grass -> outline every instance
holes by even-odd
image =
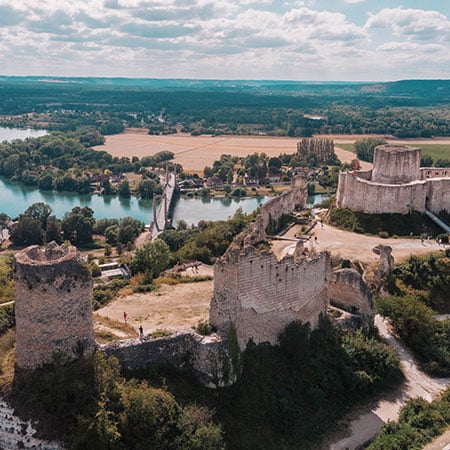
[[[412,144],[414,147],[418,147],[422,149],[422,156],[429,156],[435,161],[441,159],[450,159],[450,144]],[[335,145],[343,149],[348,151],[355,152],[355,146],[353,143],[341,144],[340,143]]]
[[[11,386],[14,376],[14,365],[15,357],[14,359],[15,349],[15,329],[11,329],[0,335],[0,393],[4,390],[5,386]]]
[[[168,276],[161,276],[155,279],[153,283],[156,287],[160,287],[163,283],[164,284],[171,286],[179,284],[192,283],[207,281],[211,281],[213,279],[212,276],[207,275],[203,275],[185,276],[175,274]]]
[[[112,329],[112,331],[117,330],[123,333],[127,334],[127,337],[137,337],[138,333],[134,327],[128,323],[122,321],[116,320],[94,313],[93,317],[94,321]],[[102,337],[108,338],[106,333],[102,332],[98,333],[96,331],[96,336],[98,335]]]

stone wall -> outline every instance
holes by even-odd
[[[16,353],[15,360],[18,367],[25,369],[33,369],[52,362],[56,354],[68,360],[91,355],[95,348],[92,315],[92,278],[89,270],[75,247],[62,247],[53,242],[44,247],[32,246],[16,254],[14,266],[15,290],[16,340]]]
[[[327,284],[332,275],[329,254],[325,252],[312,258],[302,258],[286,257],[280,261],[270,252],[258,252],[254,247],[248,246],[243,251],[237,248],[233,248],[215,264],[214,277],[214,295],[211,302],[210,321],[220,332],[225,333],[232,323],[235,327],[240,348],[244,349],[249,339],[257,343],[266,341],[275,344],[279,334],[289,322],[296,320],[310,322],[313,327],[317,324],[319,314],[326,311],[327,300],[326,295]]]
[[[305,178],[301,176],[297,176],[292,179],[292,184],[291,188],[280,195],[269,200],[261,206],[260,211],[254,223],[250,224],[249,229],[239,245],[253,245],[266,239],[266,229],[271,221],[277,221],[285,214],[291,213],[298,209],[304,208],[306,204],[307,194],[307,182]]]
[[[198,381],[206,387],[215,388],[233,383],[236,377],[231,358],[229,357],[226,345],[218,335],[202,336],[191,330],[177,332],[169,336],[158,338],[130,339],[100,346],[100,350],[108,357],[115,356],[124,368],[131,371],[142,370],[151,368],[172,367],[179,369],[186,368],[192,370]]]
[[[337,206],[370,214],[394,213],[407,214],[414,210],[422,212],[428,209],[437,214],[444,209],[450,211],[450,169],[444,168],[420,168],[421,150],[412,147],[386,145],[376,147],[374,154],[374,166],[372,171],[358,172],[340,172],[337,194]]]
[[[358,173],[346,172],[339,173],[339,185],[337,195],[337,206],[370,214],[394,213],[407,214],[413,210],[423,212],[425,208],[425,203],[427,195],[427,181],[416,181],[411,183],[399,185],[391,184],[381,184],[359,178]],[[449,209],[450,203],[446,205]]]
[[[332,279],[328,286],[327,294],[330,304],[345,310],[353,314],[363,315],[368,322],[373,322],[374,314],[374,307],[371,292],[361,276],[356,270],[347,268],[339,270],[333,273]]]
[[[432,179],[427,179],[426,184],[427,185],[426,202],[425,204],[427,209],[436,214],[445,209],[450,212],[450,178],[442,178],[440,179],[434,178]]]

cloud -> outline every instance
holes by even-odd
[[[399,37],[404,36],[404,37],[419,40],[440,40],[448,38],[450,31],[450,23],[445,15],[437,11],[429,10],[413,9],[395,8],[393,9],[384,9],[376,14],[370,16],[365,25],[365,29],[386,29],[391,30],[392,34]]]
[[[363,3],[367,0],[344,0],[345,3],[350,4]]]
[[[167,24],[156,25],[144,23],[128,23],[120,27],[120,31],[121,31],[127,34],[148,38],[153,38],[157,39],[166,38],[174,38],[198,32],[200,28],[199,26],[189,25]]]

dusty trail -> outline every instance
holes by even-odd
[[[390,393],[369,407],[360,409],[350,416],[351,422],[349,428],[350,435],[331,444],[325,444],[324,448],[331,450],[357,449],[376,435],[384,424],[389,420],[397,420],[400,408],[410,399],[421,397],[429,402],[450,385],[450,379],[435,379],[431,378],[419,370],[410,353],[399,339],[391,333],[389,325],[382,317],[377,315],[375,319],[375,323],[383,339],[397,351],[406,380],[398,391]]]

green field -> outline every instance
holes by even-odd
[[[422,156],[429,156],[435,161],[442,159],[446,159],[450,160],[450,144],[424,144],[416,145],[418,144],[413,144],[414,147],[418,147],[422,149]],[[355,152],[355,148],[354,144],[336,144],[336,146],[349,151]]]

